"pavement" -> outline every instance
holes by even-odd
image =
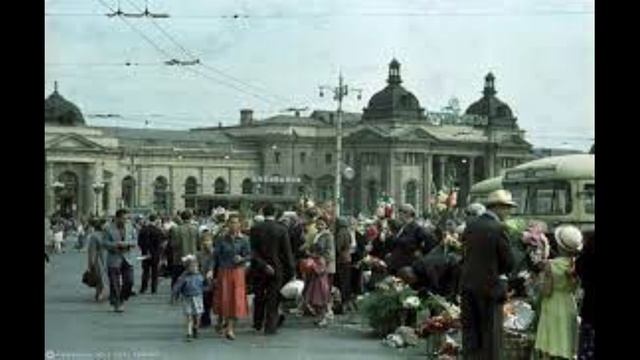
[[[128,301],[124,313],[114,313],[108,302],[97,303],[93,300],[94,290],[81,283],[81,277],[86,265],[86,253],[68,247],[66,254],[51,255],[51,263],[45,266],[45,359],[249,359],[272,360],[295,359],[299,360],[332,359],[425,359],[424,345],[413,348],[397,349],[385,347],[355,315],[339,317],[326,329],[314,328],[311,318],[303,318],[290,315],[276,336],[266,336],[257,333],[251,328],[250,318],[239,322],[235,341],[226,340],[214,334],[213,329],[201,329],[200,338],[190,343],[185,342],[184,320],[180,305],[169,305],[169,279],[161,279],[158,294],[137,295]],[[138,291],[141,272],[140,264],[136,264],[134,290]]]

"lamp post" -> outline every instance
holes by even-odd
[[[332,91],[334,94],[334,100],[338,101],[336,128],[336,159],[335,182],[334,200],[335,218],[337,219],[340,215],[341,186],[342,168],[342,106],[343,98],[348,95],[348,86],[343,83],[343,77],[340,71],[338,87],[322,86],[319,87],[320,93],[320,97],[324,97],[324,91]],[[352,89],[352,91],[356,91],[358,94],[358,100],[361,100],[361,89]]]
[[[98,199],[99,195],[102,191],[104,188],[104,184],[100,182],[95,182],[92,186],[95,193],[95,213],[96,217],[99,216],[99,203]]]

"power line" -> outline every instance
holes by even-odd
[[[198,59],[198,56],[184,46],[179,42],[165,29],[156,22],[155,19],[151,18],[151,23],[171,41],[175,45],[187,56],[193,59]],[[261,88],[253,85],[226,73],[210,65],[201,62],[198,64],[205,68],[218,74],[223,77],[236,82],[247,87],[252,88],[256,90],[265,92],[268,89]],[[276,94],[268,94],[281,101],[288,102],[291,100]],[[131,0],[127,0],[130,4],[136,8],[136,9],[140,10],[142,9]]]
[[[210,80],[214,81],[216,83],[225,85],[238,91],[264,101],[275,105],[276,103],[269,99],[262,96],[245,90],[238,87],[233,84],[213,78],[204,73],[201,72],[194,69],[183,67],[179,67],[182,69],[193,72],[193,73],[204,76]],[[124,17],[118,16],[121,20],[125,22],[128,26],[142,37],[146,41],[157,51],[162,54],[167,58],[172,58],[170,53],[163,49],[145,34],[140,30],[133,25],[126,19]],[[96,0],[104,6],[113,11],[109,5],[102,0]]]
[[[363,17],[487,17],[510,16],[565,16],[588,15],[594,15],[596,11],[590,10],[550,10],[546,11],[520,12],[402,12],[380,13],[357,13],[305,14],[288,14],[256,15],[237,14],[227,15],[192,15],[188,14],[182,15],[170,15],[174,19],[218,19],[222,20],[231,19],[235,20],[240,19],[290,19],[313,18]],[[45,12],[45,16],[55,17],[56,16],[81,17],[101,17],[106,14],[92,13],[75,13],[53,12]]]

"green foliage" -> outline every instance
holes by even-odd
[[[411,296],[417,296],[417,292],[408,288],[406,288],[400,291],[392,290],[386,290],[378,289],[364,296],[359,304],[363,316],[367,318],[371,327],[373,327],[379,335],[384,336],[394,331],[397,327],[401,325],[401,320],[403,312],[403,303],[405,299]]]

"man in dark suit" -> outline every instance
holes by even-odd
[[[402,225],[393,241],[391,253],[388,257],[388,268],[390,274],[395,275],[397,271],[404,267],[411,266],[416,259],[422,254],[428,254],[437,244],[437,240],[433,234],[428,233],[425,228],[419,225],[415,220],[416,212],[412,205],[405,204],[400,207],[399,212],[400,218]]]
[[[264,327],[265,334],[270,335],[276,333],[279,321],[278,310],[280,295],[280,290],[285,283],[294,277],[295,266],[288,234],[288,229],[282,224],[276,221],[275,216],[276,212],[273,204],[267,204],[263,209],[265,221],[257,224],[251,230],[250,237],[252,252],[252,266],[254,286],[254,303],[253,326],[258,332]]]
[[[142,255],[146,257],[142,262],[142,275],[140,293],[142,294],[146,292],[149,281],[149,277],[151,277],[151,293],[155,294],[157,291],[159,265],[163,242],[164,242],[164,234],[160,228],[156,214],[150,214],[148,221],[141,229],[138,235],[138,245],[140,248]]]
[[[508,216],[515,204],[512,200],[510,193],[504,190],[497,190],[489,195],[487,203],[487,211],[467,226],[463,235],[463,259],[461,283],[461,302],[463,333],[463,359],[496,360],[500,358],[502,336],[503,314],[502,305],[507,297],[507,283],[506,274],[510,273],[514,265],[514,261],[509,244],[506,229],[503,222]]]

